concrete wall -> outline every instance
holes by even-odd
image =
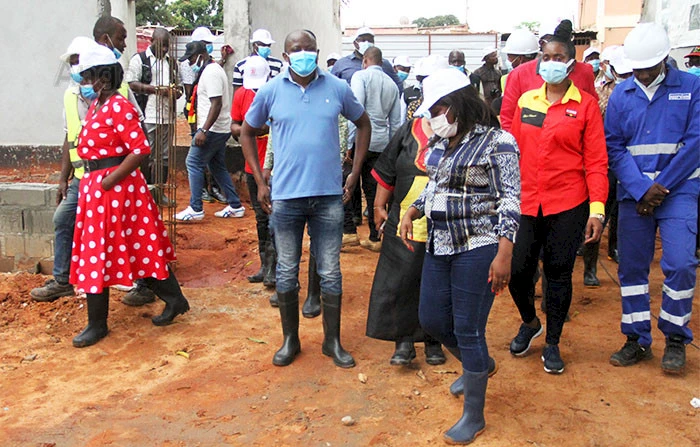
[[[39,261],[52,257],[54,248],[54,228],[52,220],[55,207],[57,185],[26,183],[0,183],[0,270],[5,272],[36,265]]]
[[[272,56],[281,58],[285,36],[293,30],[304,28],[312,30],[316,34],[322,62],[328,52],[339,52],[341,48],[341,33],[339,11],[339,0],[306,0],[293,2],[289,1],[265,0],[226,0],[224,17],[226,38],[236,49],[236,61],[250,54],[249,38],[252,31],[261,27],[269,30],[276,42],[272,47]]]
[[[91,36],[93,26],[98,16],[98,0],[64,0],[58,1],[36,0],[0,0],[0,9],[3,13],[3,25],[0,29],[0,58],[5,64],[0,73],[0,96],[6,106],[0,108],[0,120],[3,124],[3,130],[0,134],[0,146],[35,145],[60,145],[64,137],[62,125],[62,97],[69,80],[67,69],[58,59],[64,52],[73,38],[80,35]],[[133,10],[133,0],[111,0],[112,13],[116,15]],[[130,52],[135,49],[135,30],[126,28],[134,40],[128,43]]]

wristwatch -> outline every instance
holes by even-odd
[[[200,128],[196,130],[199,132],[201,132],[206,136],[208,132],[209,131],[203,128]]]
[[[589,218],[596,218],[602,223],[604,223],[605,219],[605,215],[595,213],[597,214],[590,214]]]

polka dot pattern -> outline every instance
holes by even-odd
[[[76,217],[76,229],[71,257],[71,273],[70,280],[79,290],[89,293],[99,293],[103,288],[115,285],[131,285],[134,279],[146,277],[164,279],[168,276],[167,263],[175,259],[174,252],[159,214],[140,171],[134,171],[109,191],[103,189],[100,182],[117,168],[113,167],[103,170],[86,173],[81,181]],[[88,159],[98,159],[134,153],[148,154],[150,150],[147,140],[140,127],[134,107],[120,95],[115,95],[94,113],[95,101],[88,112],[88,118],[84,124],[78,149],[82,157]]]

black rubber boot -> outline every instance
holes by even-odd
[[[298,289],[288,292],[277,292],[283,335],[283,342],[282,347],[273,355],[273,364],[277,366],[286,366],[292,363],[301,350],[300,342],[298,334],[299,324],[299,314]]]
[[[336,366],[343,368],[350,368],[355,366],[355,362],[352,356],[348,352],[344,350],[341,344],[340,339],[341,307],[342,295],[328,294],[322,293],[323,320],[324,338],[322,349],[323,354],[332,358]]]
[[[302,315],[306,318],[315,318],[321,314],[321,302],[320,283],[321,279],[317,272],[315,257],[311,253],[309,260],[308,283],[308,287],[307,296],[302,308]]]
[[[104,289],[101,294],[87,294],[88,325],[81,333],[74,338],[72,342],[74,347],[79,348],[85,347],[93,345],[103,338],[108,334],[107,320],[109,308],[109,289]]]
[[[254,274],[250,276],[247,276],[247,280],[251,283],[259,283],[263,281],[267,268],[266,245],[263,241],[259,241],[258,245],[259,249],[259,254],[261,265],[259,270]]]
[[[597,265],[600,243],[585,244],[583,249],[584,271],[583,282],[585,287],[599,287],[600,283],[597,277]]]
[[[425,345],[424,349],[426,361],[427,364],[432,365],[440,365],[446,363],[446,358],[442,349],[441,343],[437,340],[426,334],[424,343]]]
[[[395,342],[395,350],[390,360],[390,365],[401,366],[406,366],[410,364],[412,360],[416,357],[416,353],[413,340],[411,338],[407,338]]]
[[[276,272],[277,260],[276,251],[274,245],[271,241],[267,241],[265,249],[265,258],[266,256],[265,266],[266,268],[264,274],[263,285],[266,287],[271,287],[271,288],[276,286]]]
[[[157,326],[165,326],[171,324],[174,318],[179,315],[187,312],[190,308],[188,301],[184,296],[177,280],[173,272],[169,268],[169,277],[163,280],[157,280],[154,278],[144,278],[149,288],[154,291],[157,296],[166,303],[164,310],[161,314],[152,318],[153,324]]]
[[[462,378],[463,380],[464,395],[463,414],[459,421],[444,434],[444,439],[447,444],[458,445],[463,445],[471,443],[477,436],[483,432],[485,428],[484,409],[487,385],[488,383],[488,371],[485,371],[476,373],[464,370]]]

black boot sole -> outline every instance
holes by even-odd
[[[307,299],[302,307],[302,313],[303,317],[308,319],[315,318],[321,315],[321,311],[320,298],[317,306],[306,305],[310,300],[307,298]]]
[[[281,356],[278,357],[278,352],[273,357],[273,362],[272,360],[273,365],[282,367],[287,366],[294,362],[297,356],[301,353],[301,348],[299,344],[291,355]]]
[[[396,366],[407,366],[414,360],[416,356],[416,352],[415,351],[411,352],[410,352],[408,356],[395,357],[397,356],[395,354],[390,360],[390,364]]]
[[[248,282],[253,283],[259,283],[263,282],[263,275],[253,275],[247,277]]]
[[[349,362],[342,362],[329,350],[324,347],[322,347],[322,353],[326,356],[332,358],[335,365],[341,368],[352,368],[356,366],[354,359],[353,360],[351,356],[351,361]]]

